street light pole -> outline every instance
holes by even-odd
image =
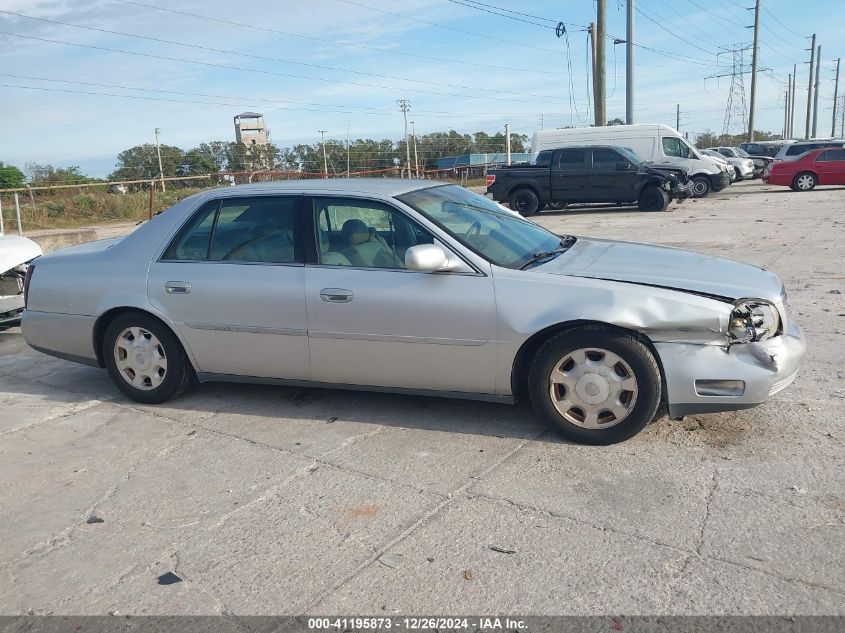
[[[327,131],[325,130],[318,130],[321,135],[321,140],[322,150],[324,162],[324,178],[328,178],[327,162],[327,158],[325,144],[325,140],[324,136]]]
[[[406,147],[406,164],[409,177],[411,168],[410,151],[408,131],[408,124],[407,113],[411,106],[410,100],[404,99],[399,99],[397,101],[403,114],[404,120],[404,135]]]
[[[157,151],[158,161],[160,173],[160,180],[162,188],[162,192],[166,191],[161,158],[159,136],[160,132],[160,128],[155,128],[156,145]]]

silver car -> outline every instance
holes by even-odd
[[[801,331],[788,313],[783,285],[775,274],[749,265],[668,247],[556,235],[461,187],[425,181],[358,179],[253,184],[203,192],[179,202],[124,238],[85,244],[37,259],[28,271],[23,331],[29,345],[45,353],[107,369],[116,386],[131,399],[156,404],[180,394],[198,380],[260,382],[390,391],[509,402],[528,398],[539,416],[567,437],[583,443],[606,444],[630,438],[664,410],[672,417],[758,406],[793,381],[806,347]]]

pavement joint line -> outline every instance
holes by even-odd
[[[472,478],[451,492],[431,509],[426,512],[393,539],[375,551],[369,558],[359,565],[348,575],[337,582],[330,588],[319,593],[316,599],[308,603],[302,611],[296,614],[297,617],[308,613],[322,601],[359,575],[362,571],[377,561],[380,556],[435,518],[440,512],[455,501],[463,493],[479,480],[493,471],[515,455],[520,450],[533,439],[523,439],[513,448],[481,472],[476,478]]]
[[[151,455],[147,455],[134,463],[124,472],[117,484],[111,487],[83,513],[83,517],[62,530],[57,534],[46,539],[25,550],[16,558],[11,560],[9,564],[13,564],[33,555],[44,556],[69,544],[76,530],[86,523],[88,517],[95,512],[98,506],[112,498],[124,483],[130,479],[135,470],[142,465],[159,457],[166,455],[191,441],[190,437],[164,448]]]
[[[621,536],[644,541],[682,554],[686,557],[679,574],[684,572],[689,562],[696,557],[705,560],[709,560],[729,565],[775,578],[779,580],[824,590],[845,597],[845,591],[814,582],[782,575],[774,571],[743,564],[737,561],[709,554],[701,554],[695,551],[648,538],[641,535],[622,531],[614,528],[597,525],[572,516],[563,515],[547,510],[513,502],[507,499],[494,497],[480,493],[472,493],[465,498],[478,498],[493,502],[511,506],[519,511],[527,513],[534,513],[568,521],[604,532],[608,532]]]
[[[70,403],[66,405],[68,409],[45,418],[0,432],[0,438],[4,437],[13,433],[31,429],[49,422],[52,422],[58,419],[72,417],[78,414],[103,404],[103,401],[97,400],[93,400],[83,403]]]

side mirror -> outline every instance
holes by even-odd
[[[420,244],[407,249],[405,256],[405,265],[408,270],[413,270],[431,272],[449,271],[454,269],[453,261],[441,247],[435,244]]]
[[[620,161],[616,163],[616,170],[619,171],[626,171],[630,169],[631,165],[631,164],[626,161]]]

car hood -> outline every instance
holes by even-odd
[[[663,246],[586,238],[578,238],[574,245],[562,255],[533,269],[538,272],[610,280],[679,290],[729,300],[747,297],[765,299],[776,303],[781,297],[783,286],[777,275],[769,271],[744,263],[686,250]]]
[[[26,237],[9,235],[0,235],[0,274],[27,262],[42,255],[42,250],[39,245]]]

